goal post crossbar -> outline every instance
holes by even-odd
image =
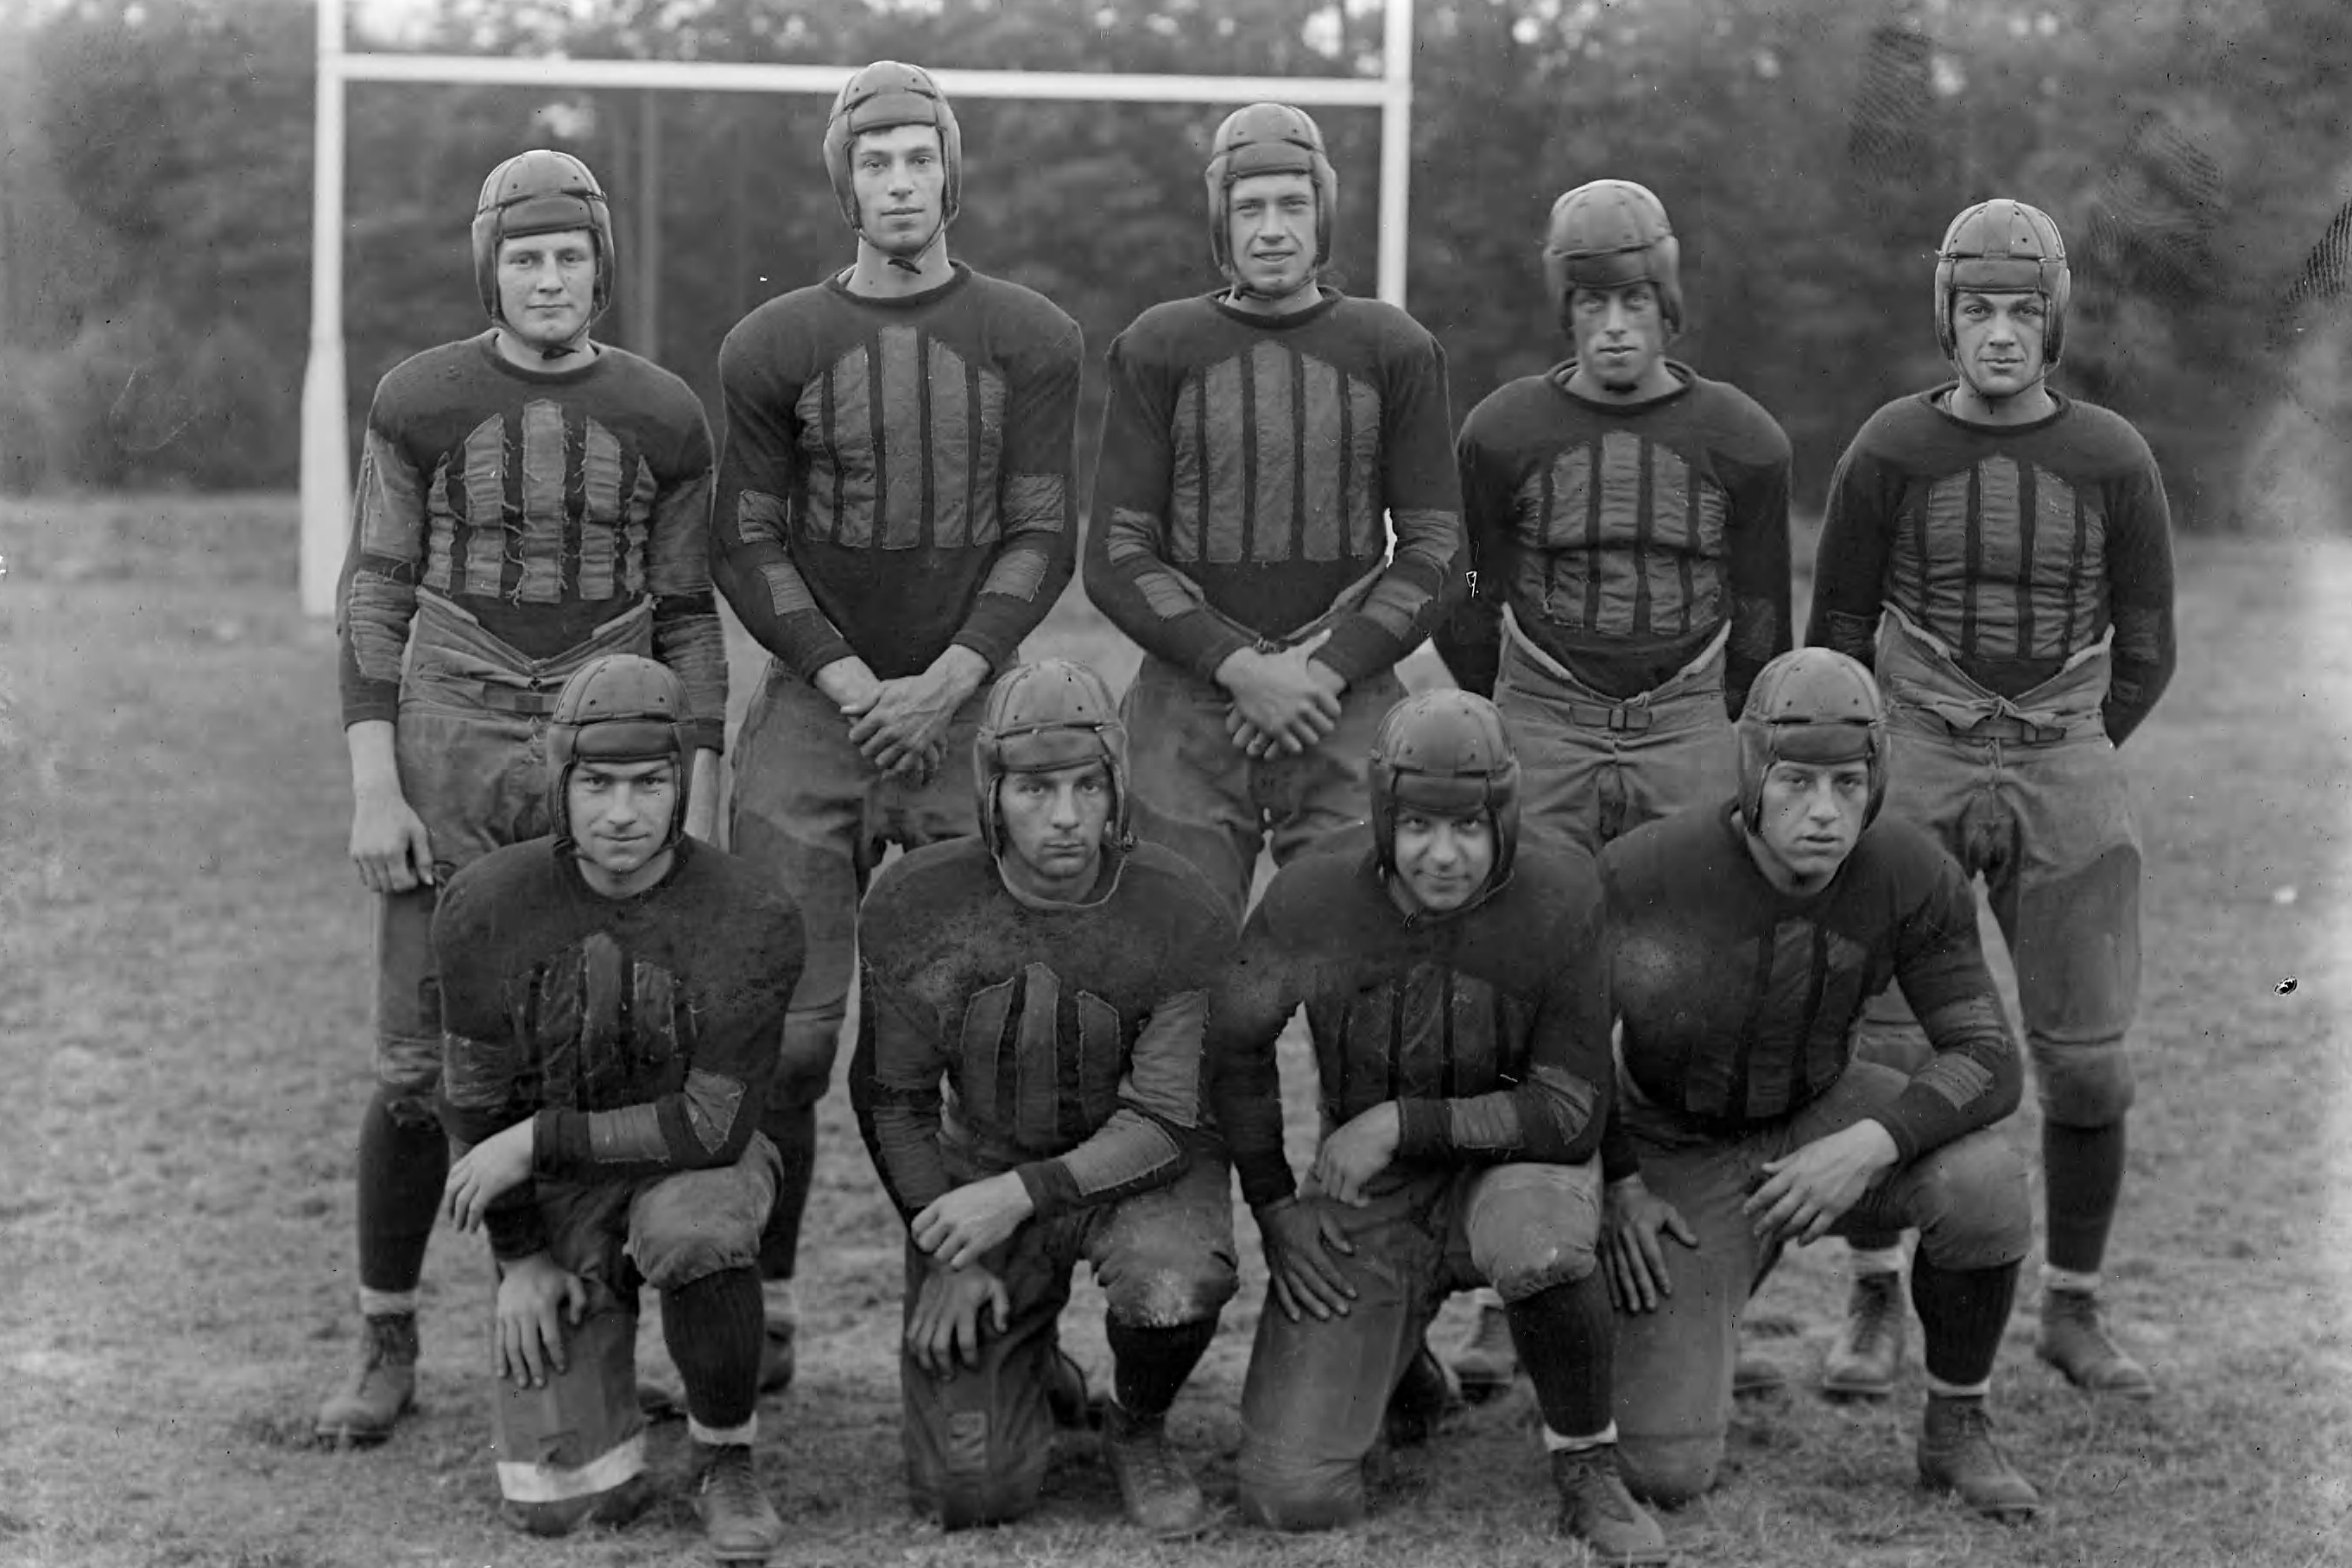
[[[344,49],[345,0],[319,0],[310,338],[301,407],[299,596],[306,614],[330,616],[348,535],[350,492],[342,301],[345,86],[352,81],[833,94],[856,68],[794,64],[478,57],[353,52]],[[1384,0],[1382,71],[1379,78],[1229,76],[939,68],[929,73],[953,97],[1128,102],[1292,102],[1304,106],[1378,108],[1381,112],[1377,281],[1378,297],[1402,307],[1404,300],[1412,84],[1412,0]]]

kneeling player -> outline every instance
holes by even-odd
[[[682,1375],[697,1458],[695,1506],[721,1562],[761,1561],[782,1542],[782,1524],[757,1482],[751,1455],[762,1325],[757,1246],[778,1181],[778,1154],[755,1128],[774,1065],[773,1043],[803,962],[803,928],[793,903],[746,864],[684,835],[690,714],[680,681],[654,660],[622,654],[592,661],[567,682],[551,714],[547,749],[554,835],[492,851],[450,882],[433,923],[445,1026],[442,1119],[463,1155],[448,1173],[444,1206],[460,1229],[487,1228],[499,1270],[495,1342],[497,1472],[510,1518],[540,1534],[626,1519],[646,1499],[644,1443],[635,1391],[635,1304],[641,1281],[659,1289],[667,1345]]]
[[[1329,1528],[1363,1515],[1362,1465],[1401,1387],[1438,1375],[1422,1336],[1446,1291],[1491,1283],[1501,1294],[1535,1381],[1560,1499],[1559,1526],[1606,1563],[1664,1562],[1663,1535],[1618,1479],[1610,1413],[1613,1319],[1596,1258],[1601,1183],[1596,1160],[1610,1070],[1610,1014],[1601,889],[1591,857],[1572,847],[1517,848],[1519,773],[1499,716],[1485,699],[1452,689],[1407,699],[1382,720],[1370,762],[1372,828],[1280,870],[1251,919],[1213,1012],[1218,1114],[1265,1238],[1271,1284],[1244,1385],[1239,1489],[1244,1511],[1276,1529]],[[1276,1040],[1298,1005],[1308,1008],[1326,1132],[1306,1190],[1297,1190],[1283,1152]]]
[[[1614,941],[1612,987],[1622,1025],[1616,1113],[1603,1159],[1611,1178],[1603,1252],[1621,1308],[1616,1410],[1628,1479],[1653,1502],[1681,1503],[1711,1487],[1725,1447],[1738,1313],[1783,1245],[1868,1227],[1920,1230],[1910,1294],[1924,1328],[1929,1398],[1916,1458],[1922,1479],[1995,1517],[2030,1516],[2039,1497],[1994,1445],[1984,1404],[2031,1230],[2026,1168],[1989,1128],[2016,1108],[2022,1081],[2019,1049],[1979,947],[1974,900],[1961,868],[1919,827],[1878,813],[1887,776],[1885,708],[1866,670],[1841,654],[1811,647],[1779,657],[1758,676],[1738,726],[1738,797],[1647,825],[1610,846],[1601,860]],[[1854,1026],[1865,1002],[1893,979],[1924,1023],[1935,1055],[1912,1075],[1853,1058]]]
[[[1165,1413],[1213,1337],[1219,1311],[1236,1288],[1228,1165],[1202,1114],[1207,991],[1231,950],[1232,921],[1206,883],[1173,853],[1129,839],[1126,734],[1107,686],[1091,670],[1057,659],[1010,670],[991,690],[973,750],[982,836],[922,847],[887,868],[860,910],[862,1008],[851,1095],[869,1152],[910,1230],[901,1370],[908,1478],[915,1501],[951,1529],[1010,1520],[1034,1506],[1047,1461],[1056,1384],[1069,1375],[1056,1336],[1075,1264],[1085,1258],[1106,1292],[1116,1383],[1106,1415],[1105,1452],[1131,1521],[1161,1537],[1197,1534],[1213,1517],[1164,1436]]]

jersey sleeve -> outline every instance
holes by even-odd
[[[907,1224],[953,1186],[946,1169],[940,1141],[943,1099],[942,1083],[951,1063],[942,1020],[933,1006],[861,952],[859,1037],[847,1079],[851,1101],[865,1143],[888,1196]]]
[[[1289,951],[1272,914],[1272,892],[1249,916],[1240,942],[1213,987],[1210,1018],[1213,1095],[1218,1126],[1240,1180],[1242,1194],[1253,1209],[1263,1208],[1294,1195],[1297,1182],[1286,1157],[1276,1046],[1281,1034],[1305,996],[1302,961]]]
[[[787,900],[733,905],[694,957],[684,1009],[692,1021],[689,1056],[681,1085],[675,1090],[630,1106],[592,1112],[552,1108],[538,1110],[534,1143],[534,1174],[575,1182],[635,1179],[731,1164],[740,1158],[757,1127],[772,1079],[784,1013],[801,972],[805,945],[800,917]]]
[[[827,665],[854,654],[848,642],[818,605],[806,578],[791,552],[791,504],[800,475],[798,398],[803,385],[793,367],[782,362],[789,351],[781,331],[755,331],[748,321],[730,333],[722,347],[719,363],[725,424],[711,525],[713,574],[718,587],[754,640],[807,680]]]
[[[1595,878],[1577,890],[1575,901],[1554,921],[1543,946],[1555,960],[1548,968],[1530,1028],[1527,1079],[1517,1084],[1480,1096],[1400,1100],[1398,1158],[1472,1164],[1519,1160],[1577,1164],[1591,1157],[1600,1143],[1612,1079],[1609,964],[1599,883]]]
[[[1231,936],[1223,916],[1203,901],[1189,932],[1161,968],[1163,990],[1138,1033],[1110,1118],[1077,1146],[1056,1157],[1014,1167],[1041,1219],[1114,1202],[1164,1185],[1182,1175],[1207,1131],[1205,1035],[1211,988]]]
[[[1200,586],[1168,558],[1166,542],[1173,460],[1171,425],[1180,372],[1138,348],[1129,332],[1113,341],[1107,357],[1107,395],[1098,448],[1096,489],[1085,554],[1085,586],[1088,597],[1109,621],[1147,652],[1207,680],[1231,654],[1256,644],[1253,634],[1210,606]]]
[[[992,672],[1011,664],[1021,643],[1051,610],[1074,573],[1076,542],[1075,425],[1084,353],[1080,328],[1056,312],[1050,332],[1013,359],[1008,395],[998,509],[1002,530],[1000,544],[954,641],[985,658]]]
[[[2119,747],[2149,713],[2169,683],[2177,660],[2174,613],[2174,576],[2168,499],[2152,458],[2110,489],[2107,563],[2114,637],[2109,692],[2104,706],[2105,727],[2111,741]]]
[[[655,497],[648,549],[647,585],[655,599],[653,633],[655,655],[677,674],[685,689],[692,718],[688,731],[689,745],[716,752],[723,749],[728,677],[724,641],[711,574],[711,509],[714,482],[714,457],[708,423],[690,395],[682,400],[680,440]]]
[[[1382,500],[1394,538],[1391,558],[1360,605],[1334,619],[1330,638],[1312,656],[1352,686],[1390,668],[1432,636],[1460,597],[1465,563],[1460,487],[1452,448],[1452,424],[1444,354],[1433,338],[1415,327],[1411,348],[1392,350],[1388,357],[1381,435]]]
[[[1901,483],[1868,449],[1866,427],[1843,456],[1832,475],[1815,557],[1814,587],[1805,643],[1841,651],[1874,669],[1876,634],[1883,609],[1884,585]]]
[[[539,1069],[519,1021],[508,1016],[499,968],[492,903],[477,880],[462,870],[446,888],[433,917],[432,934],[443,1012],[443,1068],[437,1107],[445,1132],[455,1145],[467,1149],[531,1117],[541,1107],[533,1089]],[[528,1178],[490,1202],[484,1214],[484,1226],[495,1258],[511,1262],[547,1249],[550,1239],[538,1205],[534,1179]]]
[[[1769,451],[1732,475],[1727,528],[1731,626],[1727,647],[1725,693],[1728,717],[1738,720],[1749,688],[1764,666],[1792,645],[1789,522],[1790,458],[1786,437],[1774,426]]]
[[[1899,1159],[1907,1163],[1966,1132],[1992,1124],[2014,1111],[2022,1092],[2023,1070],[2020,1048],[1981,951],[1974,897],[1957,863],[1935,849],[1936,864],[1924,879],[1924,890],[1897,913],[1895,977],[1936,1053],[1915,1075],[1893,1105],[1878,1117],[1895,1141]]]
[[[1512,549],[1512,497],[1493,455],[1483,446],[1475,416],[1464,428],[1455,450],[1465,533],[1465,591],[1449,616],[1433,632],[1437,650],[1460,688],[1491,699],[1498,670]]]
[[[337,595],[340,685],[343,724],[396,721],[403,659],[414,615],[426,539],[425,500],[427,479],[400,438],[396,394],[381,384],[368,416],[352,507],[352,529]]]

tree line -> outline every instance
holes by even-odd
[[[2289,368],[2344,305],[2352,40],[2331,0],[1426,0],[1417,7],[1409,306],[1447,348],[1456,418],[1500,383],[1563,356],[1538,264],[1543,217],[1559,192],[1600,174],[1641,180],[1665,200],[1681,237],[1691,324],[1675,354],[1756,395],[1790,433],[1801,503],[1818,500],[1843,442],[1877,403],[1941,374],[1928,309],[1932,252],[1948,217],[1975,198],[2010,194],[2051,210],[2067,236],[2076,284],[2061,387],[2122,410],[2151,437],[2185,527],[2239,527],[2280,448],[2263,423],[2285,397],[2318,429],[2344,414],[2329,378]],[[307,0],[71,0],[0,16],[0,487],[284,487],[296,477],[298,400],[308,341],[313,13]],[[353,428],[378,375],[412,352],[478,328],[466,233],[481,177],[523,145],[563,145],[595,168],[615,204],[622,289],[600,336],[653,353],[713,402],[718,342],[753,304],[843,266],[852,250],[816,154],[826,104],[814,96],[353,84],[348,89],[345,300]],[[391,40],[353,31],[352,47],[846,64],[886,56],[960,67],[1326,76],[1378,73],[1378,9],[1297,0],[417,0]],[[1046,293],[1085,326],[1092,358],[1147,304],[1213,287],[1200,174],[1219,107],[971,100],[958,103],[969,153],[957,254]],[[1342,286],[1372,289],[1379,114],[1318,110],[1343,185],[1336,254]]]

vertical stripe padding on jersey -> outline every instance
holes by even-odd
[[[1015,1136],[1025,1147],[1053,1147],[1061,1129],[1059,1065],[1057,1045],[1058,980],[1054,971],[1041,963],[1026,965],[1019,978],[1022,990],[1014,1048],[1019,1059],[1017,1097],[1011,1122]]]
[[[1077,1122],[1064,1129],[1071,1141],[1080,1140],[1109,1120],[1118,1107],[1118,1092],[1125,1069],[1124,1029],[1118,1011],[1108,1002],[1083,989],[1076,994],[1075,1006],[1080,1079],[1083,1093]]]
[[[508,513],[505,424],[502,416],[492,416],[469,433],[463,444],[463,523],[459,534],[458,573],[451,584],[452,595],[496,597],[501,593]]]
[[[633,463],[633,477],[623,508],[624,521],[619,548],[623,569],[623,592],[631,597],[647,592],[650,554],[648,547],[655,503],[659,486],[650,463],[639,455]]]
[[[1869,949],[1838,931],[1823,928],[1821,944],[1821,978],[1808,1019],[1802,1084],[1809,1095],[1822,1092],[1843,1073],[1850,1058],[1850,1036],[1871,990]]]
[[[880,478],[877,503],[879,522],[877,544],[886,549],[910,549],[923,542],[930,479],[926,446],[929,409],[929,387],[919,328],[893,326],[881,329],[877,335],[879,365],[875,414],[875,437]]]
[[[1962,652],[2007,658],[2021,653],[2016,643],[2017,581],[2023,496],[2020,465],[2006,457],[1986,458],[1976,466],[1976,496],[1969,542],[1967,613]]]
[[[520,420],[520,495],[521,515],[514,593],[517,603],[553,605],[562,599],[562,560],[567,521],[567,436],[562,406],[551,401],[535,400],[525,403]]]
[[[1963,510],[1963,552],[1959,580],[1960,618],[1957,647],[1965,656],[1973,656],[1979,651],[1980,587],[1982,581],[1984,512],[1986,501],[1986,464],[1974,465],[1968,475],[1967,502]]]
[[[978,433],[979,396],[973,367],[935,339],[929,342],[927,384],[932,441],[929,456],[930,515],[933,520],[929,542],[941,548],[959,548],[968,543],[976,504],[974,486],[975,458],[982,447]]]
[[[1260,342],[1249,355],[1251,475],[1249,492],[1249,557],[1262,563],[1292,559],[1297,500],[1297,460],[1302,433],[1297,358],[1274,343]]]
[[[2064,657],[2095,640],[2105,628],[2104,563],[2092,566],[2095,519],[2084,496],[2065,480],[2043,471],[2038,486],[2042,521],[2038,538],[2048,541],[2040,549],[2050,560],[2046,568],[2037,562],[2037,578],[2044,584],[2057,584],[2059,603],[2045,657]],[[2092,604],[2084,604],[2085,581],[2093,586]]]
[[[1503,1069],[1505,1005],[1493,983],[1482,977],[1455,972],[1451,987],[1446,1076],[1441,1092],[1451,1098],[1486,1093],[1499,1083]]]
[[[1918,560],[1919,600],[1915,616],[1921,625],[1957,647],[1960,643],[1966,613],[1966,562],[1976,495],[1976,477],[1974,468],[1940,479],[1929,487],[1927,504],[1920,511],[1914,531],[1914,547]]]
[[[1668,542],[1659,537],[1658,495],[1671,487],[1660,469],[1669,462],[1677,469],[1684,468],[1679,458],[1660,447],[1644,442],[1636,463],[1637,479],[1631,565],[1631,595],[1625,631],[1637,637],[1652,635],[1653,594],[1649,573],[1653,553]]]
[[[580,598],[599,602],[614,596],[621,563],[621,533],[624,475],[623,451],[618,437],[593,418],[586,420],[581,452],[583,514],[577,582]]]
[[[1202,430],[1200,462],[1203,478],[1201,520],[1203,559],[1211,563],[1230,564],[1244,559],[1248,462],[1246,386],[1243,360],[1232,359],[1208,368],[1202,378],[1200,404]]]
[[[1299,553],[1306,561],[1326,563],[1339,560],[1345,553],[1351,456],[1349,447],[1349,404],[1343,378],[1335,367],[1308,356],[1297,356],[1303,384],[1300,400],[1298,475],[1300,524]]]
[[[1396,1033],[1391,1046],[1391,1099],[1426,1099],[1442,1094],[1447,1062],[1453,988],[1453,971],[1442,963],[1424,959],[1411,967],[1397,988]]]
[[[981,1127],[1003,1126],[1005,1109],[1017,1104],[1019,1064],[1013,1034],[1019,1005],[1019,976],[975,991],[966,1004],[959,1037],[958,1068],[959,1089],[969,1109],[971,1124]]]
[[[2034,581],[2034,565],[2040,512],[2039,495],[2042,475],[2035,466],[2029,464],[2020,466],[2014,554],[2007,574],[2013,597],[2013,633],[2015,654],[2021,658],[2033,657],[2036,630],[2037,595]]]
[[[1795,1078],[1817,1000],[1822,962],[1820,927],[1811,919],[1790,916],[1774,921],[1762,989],[1757,998],[1758,1011],[1743,1034],[1743,1054],[1731,1106],[1732,1113],[1750,1118],[1776,1117],[1790,1108]]]

